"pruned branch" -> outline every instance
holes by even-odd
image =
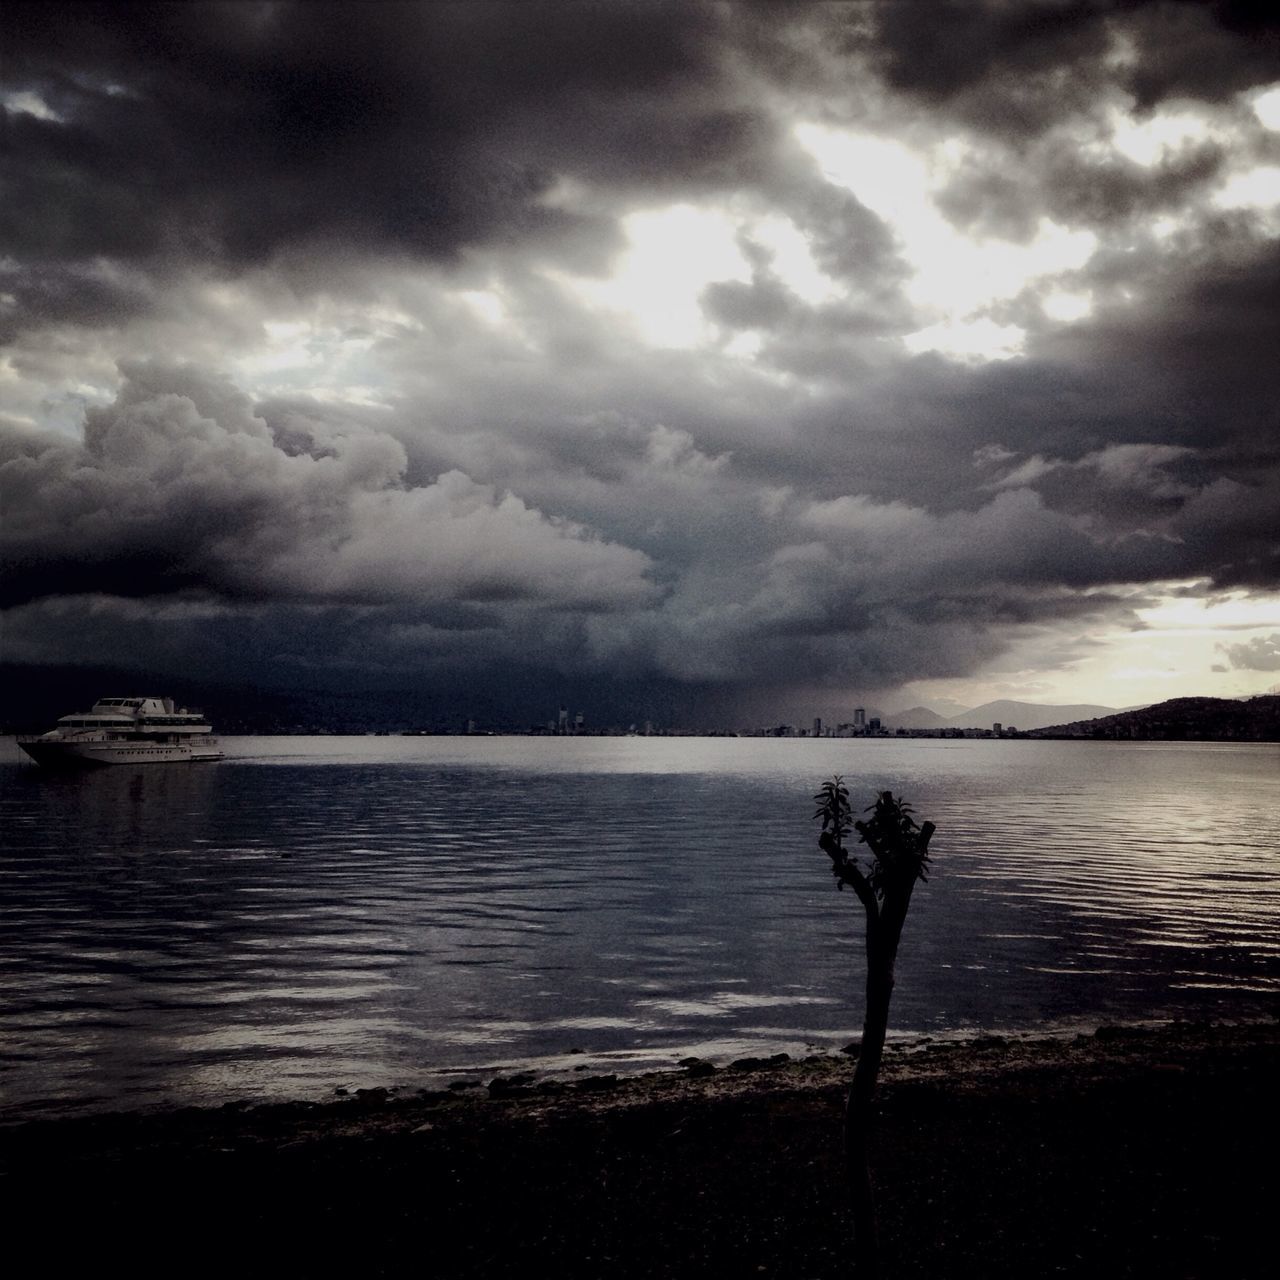
[[[875,894],[867,877],[848,856],[847,852],[829,831],[823,831],[819,837],[819,845],[831,857],[833,874],[836,878],[838,887],[849,885],[870,912],[875,913],[878,909],[878,904]]]

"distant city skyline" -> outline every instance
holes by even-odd
[[[1280,683],[1280,310],[1280,19],[1249,6],[1168,3],[807,5],[214,4],[152,6],[11,2],[0,12],[7,193],[0,215],[0,587],[5,663],[145,669],[160,692],[183,677],[335,698],[409,688],[431,717],[552,716],[565,699],[596,723],[851,722],[856,707],[971,706],[998,699],[1126,707],[1184,694],[1243,697]]]

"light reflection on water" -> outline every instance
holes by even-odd
[[[1280,747],[1254,745],[641,739],[227,739],[232,758],[219,765],[114,769],[67,778],[0,761],[0,1106],[120,1105],[322,1095],[337,1085],[426,1084],[526,1065],[612,1069],[668,1064],[691,1052],[723,1057],[844,1044],[860,1021],[861,937],[856,898],[835,893],[809,817],[817,782],[843,772],[856,800],[889,785],[937,823],[934,877],[916,893],[900,963],[892,1023],[898,1031],[939,1033],[1176,1016],[1250,1016],[1275,1009],[1280,986]]]

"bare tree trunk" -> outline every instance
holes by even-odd
[[[875,1087],[882,1061],[893,987],[896,954],[910,894],[909,885],[903,902],[885,903],[887,910],[868,918],[866,1004],[862,1042],[847,1099],[845,1115],[845,1149],[853,1212],[855,1274],[862,1280],[876,1280],[879,1274],[878,1232],[869,1157]]]
[[[855,1070],[848,1094],[845,1115],[845,1149],[853,1212],[855,1272],[861,1280],[875,1280],[879,1273],[878,1240],[874,1196],[869,1161],[874,1091],[883,1055],[893,983],[893,954],[886,950],[880,927],[869,930],[867,953],[866,1009],[862,1039]]]

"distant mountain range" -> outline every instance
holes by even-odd
[[[1035,729],[1034,736],[1132,740],[1219,740],[1280,741],[1280,696],[1264,695],[1241,700],[1200,697],[1177,698],[1142,708],[1120,712],[1098,718],[1080,719]]]
[[[901,727],[915,729],[936,729],[949,725],[949,719],[926,707],[917,706],[894,713],[881,716],[882,723],[893,728]]]
[[[991,728],[994,723],[999,723],[1007,730],[1013,727],[1023,732],[1056,725],[1108,716],[1117,712],[1118,708],[1089,704],[1067,705],[1045,705],[1009,700],[996,700],[949,717],[943,717],[925,707],[916,707],[881,717],[883,723],[890,728],[922,729],[927,730],[947,728]]]

